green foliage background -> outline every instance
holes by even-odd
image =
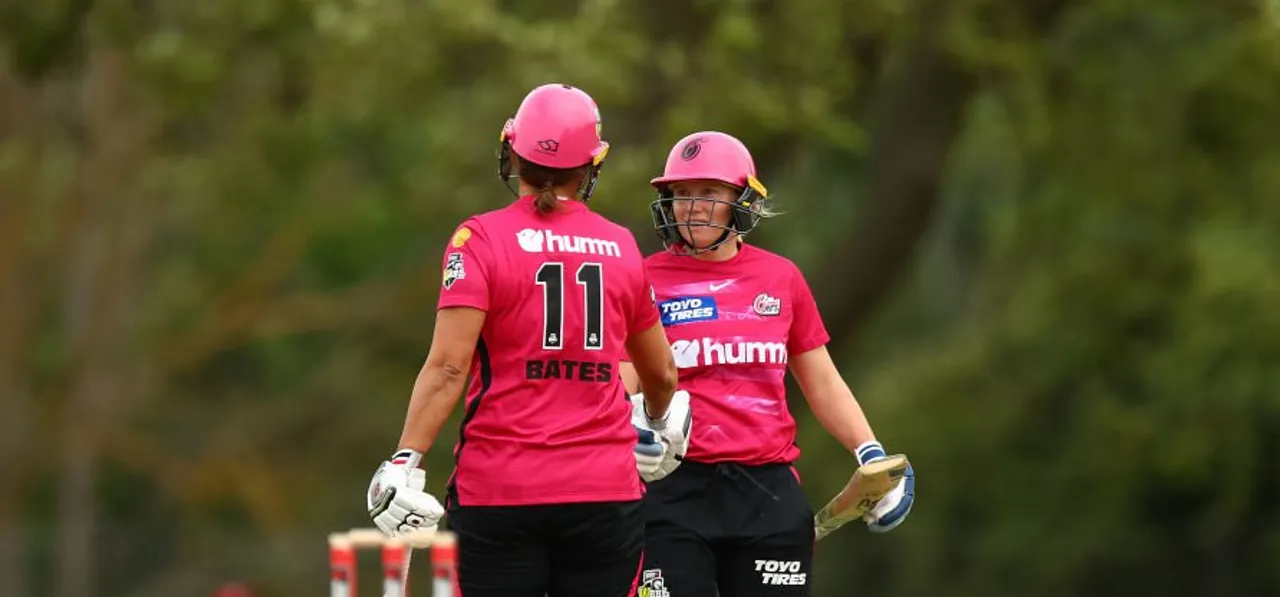
[[[227,0],[220,2],[60,1],[0,4],[0,515],[0,595],[207,595],[226,580],[241,580],[263,597],[325,591],[325,533],[367,524],[362,495],[373,468],[394,446],[409,390],[429,341],[441,249],[458,220],[508,200],[495,175],[496,132],[529,87],[552,80],[582,85],[600,102],[612,151],[593,205],[657,249],[647,218],[648,184],[674,140],[696,129],[726,129],[748,142],[784,216],[752,238],[800,263],[818,294],[838,361],[888,447],[911,454],[919,475],[917,507],[904,527],[880,537],[851,526],[819,545],[815,596],[1256,596],[1280,594],[1280,167],[1280,11],[1274,1],[944,0],[939,2],[802,0],[467,0]],[[797,392],[792,402],[802,426],[802,475],[815,505],[843,485],[853,461],[814,421]],[[450,451],[432,454],[430,489],[443,488]]]

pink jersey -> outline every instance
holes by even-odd
[[[695,426],[686,458],[700,462],[735,462],[745,464],[790,463],[800,456],[795,441],[795,422],[788,410],[784,382],[789,357],[823,346],[830,341],[809,288],[798,268],[788,259],[750,245],[743,245],[736,257],[719,263],[663,252],[650,256],[645,263],[656,294],[661,317],[679,369],[679,388],[691,392]]]
[[[635,500],[643,494],[633,451],[638,436],[630,423],[630,407],[618,373],[618,359],[628,335],[654,326],[658,318],[643,266],[643,258],[630,231],[589,210],[581,201],[562,201],[560,210],[546,216],[536,215],[531,197],[522,197],[507,207],[470,218],[458,228],[444,254],[443,284],[437,307],[474,307],[488,312],[474,358],[449,495],[461,505],[517,505]]]

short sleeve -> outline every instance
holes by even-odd
[[[632,293],[631,310],[627,322],[628,335],[640,333],[651,328],[661,319],[656,304],[656,296],[648,272],[646,264],[642,261],[637,281]],[[619,360],[623,362],[631,362],[631,356],[626,352],[625,343],[619,347],[618,356]]]
[[[442,267],[442,285],[436,309],[452,307],[470,307],[488,311],[490,306],[490,293],[489,270],[492,265],[491,255],[487,241],[481,233],[481,229],[474,220],[468,220],[457,228],[445,249]]]
[[[810,289],[801,272],[792,266],[791,297],[793,317],[788,336],[788,352],[793,355],[799,355],[829,343],[830,339]]]
[[[659,314],[656,304],[656,298],[653,287],[646,270],[642,267],[639,284],[634,293],[634,305],[628,327],[629,334],[635,334],[652,328],[659,320]]]

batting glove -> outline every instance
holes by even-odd
[[[902,478],[895,487],[886,494],[864,518],[869,530],[876,533],[884,533],[894,529],[906,519],[914,503],[914,488],[915,484],[913,468],[909,462]],[[868,441],[857,448],[856,455],[860,465],[886,458],[886,453],[879,441]]]
[[[687,391],[679,390],[674,394],[666,415],[661,419],[650,419],[645,408],[644,395],[637,393],[631,397],[633,407],[632,424],[639,430],[649,430],[656,434],[664,447],[665,451],[658,470],[651,474],[641,473],[646,482],[653,482],[666,477],[678,467],[687,453],[692,424],[690,397]]]
[[[374,523],[383,533],[390,537],[417,530],[434,530],[446,512],[436,498],[425,492],[425,471],[418,466],[422,458],[421,454],[412,450],[400,450],[393,455],[389,461],[382,462],[372,479],[367,492],[367,508]]]
[[[656,432],[647,428],[635,427],[638,436],[638,440],[634,450],[637,463],[637,469],[641,477],[646,483],[658,478],[666,453],[666,446]]]

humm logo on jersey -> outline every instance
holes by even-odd
[[[678,297],[661,301],[658,305],[660,310],[662,324],[664,327],[686,323],[718,319],[717,307],[714,297],[708,296],[692,296],[690,297]]]
[[[517,232],[517,242],[522,250],[532,253],[568,253],[598,255],[616,257],[621,257],[621,251],[617,242],[588,237],[555,234],[549,230],[537,230],[526,228]]]
[[[777,342],[753,342],[741,341],[724,343],[705,337],[700,339],[688,340],[679,340],[671,344],[674,359],[678,368],[682,369],[723,364],[786,364],[788,360],[788,352],[785,344]]]

